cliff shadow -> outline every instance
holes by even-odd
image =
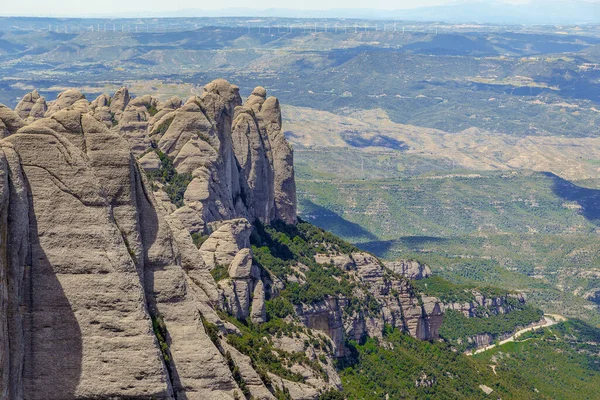
[[[301,210],[299,213],[303,219],[340,237],[352,242],[374,241],[378,239],[376,236],[358,224],[347,220],[333,211],[325,207],[319,205],[309,200],[305,199],[300,201],[300,206]]]
[[[354,244],[360,249],[374,254],[378,257],[385,258],[388,252],[397,242],[397,240],[381,240],[377,241],[373,241],[358,243]]]
[[[549,172],[544,172],[543,174],[552,180],[552,190],[554,194],[567,201],[576,202],[581,208],[581,214],[588,220],[599,226],[600,224],[600,190],[587,188],[578,186],[569,181]]]
[[[25,305],[24,332],[25,336],[23,382],[25,399],[58,400],[75,398],[76,390],[81,378],[83,352],[82,333],[74,312],[54,267],[50,262],[40,243],[37,219],[33,210],[33,199],[29,197],[29,236],[31,252],[31,262],[29,267],[25,265]],[[31,193],[28,181],[28,192]]]
[[[423,246],[429,244],[446,242],[448,239],[439,237],[421,236],[404,236],[397,239],[373,241],[360,243],[356,243],[356,246],[363,250],[370,252],[376,255],[376,256],[384,258],[390,255],[389,252],[396,247],[403,249],[407,248],[412,251],[418,251]]]

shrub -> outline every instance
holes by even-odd
[[[176,170],[171,159],[160,150],[156,149],[156,152],[161,162],[159,169],[160,170],[148,172],[147,175],[151,182],[156,181],[161,182],[164,186],[163,188],[169,197],[172,203],[179,207],[183,206],[184,193],[192,179],[192,175],[188,173],[179,174]]]

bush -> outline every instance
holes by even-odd
[[[294,316],[295,312],[294,307],[290,301],[285,298],[279,297],[265,302],[267,316],[268,320],[272,320],[276,318],[284,318],[288,316]]]
[[[192,179],[192,175],[188,173],[179,174],[176,170],[171,159],[161,151],[157,149],[156,152],[161,162],[160,168],[156,171],[148,172],[147,175],[151,182],[158,181],[164,185],[163,189],[169,197],[172,203],[179,207],[183,206],[184,193]]]
[[[515,310],[502,314],[469,318],[465,316],[460,312],[453,310],[446,310],[441,328],[439,332],[441,337],[447,340],[461,350],[465,350],[470,347],[474,347],[476,343],[467,344],[464,339],[480,334],[488,334],[497,339],[500,335],[511,333],[520,328],[525,327],[542,319],[543,312],[528,305],[521,305],[519,304]],[[458,344],[459,338],[463,344]]]
[[[151,117],[156,115],[158,112],[158,111],[155,106],[151,105],[147,107],[147,110],[149,114]]]
[[[218,282],[225,279],[229,277],[228,273],[228,269],[225,266],[218,264],[210,271],[210,273],[216,282]]]
[[[205,235],[200,232],[196,232],[191,234],[192,239],[194,244],[197,248],[200,248],[205,241],[211,236],[209,235]]]

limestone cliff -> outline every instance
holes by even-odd
[[[296,199],[292,151],[282,132],[279,102],[262,88],[256,88],[244,105],[237,87],[221,79],[207,84],[202,95],[183,101],[176,97],[164,102],[150,96],[134,97],[123,87],[114,96],[102,95],[90,103],[80,91],[68,90],[49,103],[35,91],[23,98],[15,112],[0,104],[0,399],[32,400],[112,398],[145,399],[273,399],[277,393],[289,393],[291,397],[312,399],[341,385],[331,359],[344,353],[344,339],[379,334],[388,323],[422,339],[436,338],[442,314],[435,299],[419,299],[408,281],[384,266],[372,255],[355,251],[345,258],[333,252],[320,253],[318,262],[333,265],[359,288],[356,298],[375,299],[377,312],[369,313],[358,307],[351,312],[343,305],[352,298],[330,293],[323,302],[300,304],[283,317],[279,336],[266,338],[271,350],[285,366],[270,369],[243,354],[244,346],[234,339],[248,333],[238,320],[249,320],[256,325],[267,323],[267,307],[290,282],[256,263],[251,247],[253,224],[296,223]]]

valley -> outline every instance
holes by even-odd
[[[600,379],[600,37],[596,24],[528,26],[349,19],[259,17],[78,19],[0,17],[0,188],[0,216],[4,226],[0,244],[0,399],[127,398],[373,400],[402,398],[461,399],[549,399],[594,398]],[[47,367],[55,359],[63,359],[63,370]]]

